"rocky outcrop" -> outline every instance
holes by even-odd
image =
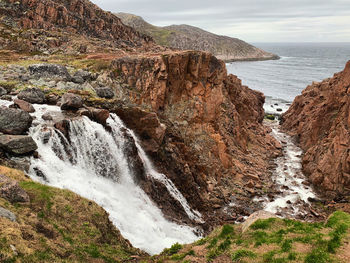
[[[122,13],[115,14],[121,19],[123,23],[132,27],[138,31],[153,37],[157,44],[173,48],[184,50],[197,50],[209,52],[216,56],[218,58],[228,62],[246,60],[259,60],[280,59],[277,55],[265,51],[251,45],[239,39],[226,36],[217,35],[206,31],[199,28],[188,25],[174,25],[162,27],[158,27],[150,24],[143,20],[143,18],[132,14]]]
[[[216,217],[212,219],[211,224],[215,224],[224,220],[225,216],[222,210],[234,196],[232,188],[242,193],[238,198],[244,207],[254,209],[250,198],[262,191],[262,183],[268,176],[268,161],[271,156],[277,156],[279,152],[276,147],[277,143],[269,134],[269,130],[261,124],[264,114],[262,106],[264,102],[264,97],[262,93],[254,91],[242,85],[238,78],[227,74],[224,62],[208,53],[189,51],[187,52],[170,52],[159,55],[132,56],[118,59],[112,62],[112,78],[117,79],[125,89],[131,101],[156,113],[161,123],[165,124],[166,130],[160,146],[151,155],[159,170],[168,176],[176,185],[190,202],[192,206],[202,212],[210,214],[213,210],[217,210]],[[152,137],[143,133],[146,127],[142,127],[144,122],[133,124],[133,115],[129,112],[122,117],[123,108],[118,114],[138,134],[142,141],[147,141]],[[243,186],[251,180],[253,187],[248,191]],[[225,215],[231,219],[235,218],[235,214]],[[136,121],[143,118],[135,118]]]
[[[350,193],[350,88],[350,62],[348,62],[345,68],[342,72],[336,74],[331,78],[318,83],[314,83],[306,88],[301,95],[296,98],[290,108],[283,116],[283,128],[296,137],[301,147],[305,152],[303,156],[303,170],[308,175],[311,182],[327,197],[332,197]]]
[[[140,137],[142,141],[142,145],[146,152],[157,152],[161,144],[162,144],[166,129],[166,126],[160,122],[158,116],[153,112],[149,112],[145,111],[138,107],[122,107],[115,110],[118,116],[122,119],[126,126],[135,131]]]
[[[10,14],[18,19],[18,24],[25,29],[33,29],[58,30],[61,28],[72,33],[84,34],[90,37],[94,37],[102,39],[111,40],[123,47],[130,46],[140,46],[154,43],[151,38],[140,34],[130,27],[124,25],[121,20],[109,12],[104,11],[89,1],[85,0],[75,0],[71,1],[61,0],[19,0],[6,0],[13,5],[1,8],[2,13],[11,12]]]
[[[53,78],[60,79],[68,81],[72,78],[71,77],[67,70],[65,66],[54,64],[33,64],[28,67],[30,73],[33,77],[40,78]]]
[[[13,109],[5,107],[0,107],[0,132],[2,132],[8,134],[18,135],[22,134],[28,130],[31,125],[32,121],[32,117],[26,112],[22,110],[18,109]]]

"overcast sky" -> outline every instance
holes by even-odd
[[[132,13],[141,16],[147,21],[155,25],[162,26],[174,24],[187,24],[199,27],[214,33],[228,36],[237,37],[249,42],[350,42],[350,0],[191,0],[91,0],[96,4],[107,11]]]

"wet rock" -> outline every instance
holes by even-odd
[[[116,110],[116,112],[128,127],[135,131],[142,141],[142,145],[147,152],[156,152],[163,141],[166,129],[166,126],[159,121],[157,114],[153,112],[149,112],[145,111],[140,108],[136,107],[124,107]]]
[[[16,222],[16,216],[10,211],[2,207],[0,207],[0,217],[6,218],[13,222]]]
[[[29,88],[20,92],[17,97],[22,100],[27,101],[25,102],[40,104],[44,103],[45,99],[45,95],[43,91],[41,89],[37,88]]]
[[[48,121],[52,121],[53,119],[53,117],[49,114],[51,113],[46,112],[48,113],[43,114],[41,117],[42,119]]]
[[[24,155],[29,154],[36,150],[37,146],[35,142],[32,138],[33,137],[22,135],[0,135],[0,148],[11,154],[18,155]]]
[[[67,70],[65,66],[54,64],[33,64],[35,65],[30,65],[28,69],[31,75],[34,75],[34,77],[43,77],[47,78],[54,77],[66,80],[70,80],[72,78],[71,77]]]
[[[64,110],[77,110],[83,106],[83,102],[81,97],[78,95],[70,93],[65,93],[62,97],[61,105],[61,109]]]
[[[65,119],[66,120],[62,120],[54,124],[54,127],[58,130],[67,138],[69,138],[68,135],[69,135],[70,121]]]
[[[18,109],[13,109],[5,107],[0,107],[0,132],[4,132],[2,133],[17,135],[22,134],[28,130],[32,123],[32,117],[26,112],[22,110]]]
[[[29,196],[28,195],[25,190],[22,189],[16,181],[6,176],[0,174],[0,196],[12,203],[21,202],[29,202],[30,200]]]
[[[97,87],[99,88],[95,88],[96,93],[99,97],[104,98],[110,99],[114,97],[114,93],[112,89],[108,87]]]
[[[276,111],[278,112],[282,112],[284,110],[280,108],[277,108]]]
[[[106,125],[106,121],[109,117],[110,114],[108,110],[104,109],[98,109],[90,107],[87,108],[78,110],[78,114],[81,115],[86,116],[90,118],[92,120],[105,126]]]
[[[30,103],[23,100],[17,99],[14,100],[14,105],[18,107],[20,109],[29,113],[31,113],[35,112],[35,109],[34,108]]]

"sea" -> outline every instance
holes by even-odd
[[[228,72],[237,76],[242,80],[242,84],[247,86],[252,89],[260,91],[266,95],[265,112],[269,114],[279,114],[286,111],[296,96],[300,95],[303,90],[314,81],[318,82],[333,76],[335,73],[343,70],[347,61],[350,60],[350,43],[254,43],[254,45],[266,51],[271,52],[280,56],[280,60],[237,62],[227,63]]]

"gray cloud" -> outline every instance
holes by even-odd
[[[197,0],[191,1],[183,0],[91,0],[102,8],[114,12],[127,12],[142,16],[147,21],[153,24],[162,26],[173,24],[188,24],[200,27],[211,32],[240,38],[247,41],[253,42],[294,41],[316,41],[335,42],[339,41],[350,42],[350,7],[349,0],[231,0]]]

